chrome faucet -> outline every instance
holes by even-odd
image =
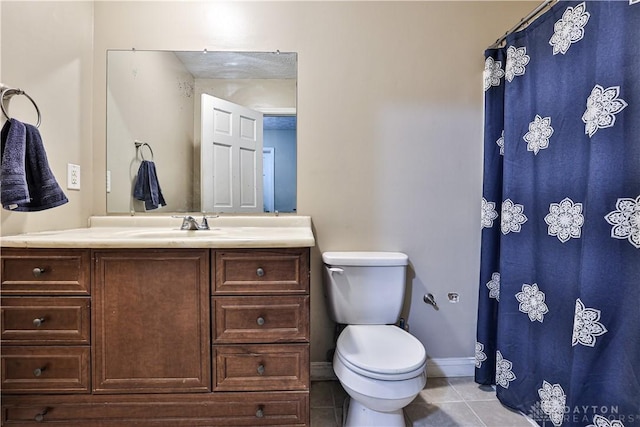
[[[209,230],[210,228],[208,223],[207,218],[214,218],[218,215],[212,216],[203,215],[203,219],[199,225],[197,221],[193,216],[189,215],[184,215],[182,224],[180,228],[182,230]]]
[[[190,215],[186,215],[183,219],[183,222],[181,226],[181,230],[192,230],[209,229],[208,224],[207,225],[204,221],[202,225],[199,225],[197,221],[194,217]],[[206,224],[206,228],[202,227]],[[205,220],[206,222],[206,217]]]

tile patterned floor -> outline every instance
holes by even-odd
[[[531,427],[537,425],[520,414],[505,407],[498,401],[492,388],[476,384],[470,376],[459,378],[429,378],[425,388],[413,402],[404,409],[408,427]],[[348,396],[337,381],[314,381],[311,385],[310,405],[311,409],[311,427],[341,427],[343,402]]]

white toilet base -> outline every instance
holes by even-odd
[[[352,398],[350,398],[346,411],[346,420],[343,427],[405,427],[405,420],[403,410],[399,409],[391,412],[378,412],[366,407],[359,402]]]

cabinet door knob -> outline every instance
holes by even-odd
[[[33,374],[34,376],[39,377],[43,374],[42,373],[46,370],[46,367],[40,367],[42,368],[38,368],[34,369]]]
[[[257,267],[256,273],[258,277],[263,277],[265,273],[264,269],[260,267],[258,269]]]
[[[44,272],[45,274],[45,268],[35,267],[32,271],[33,276],[36,277],[40,277]]]
[[[257,372],[259,375],[263,375],[265,371],[265,368],[263,364],[260,364],[257,368]]]
[[[36,422],[40,422],[44,421],[44,417],[47,413],[48,412],[48,408],[45,408],[38,413],[37,413],[34,419]]]
[[[41,318],[36,318],[33,320],[33,324],[35,327],[39,327],[45,322],[45,318],[43,317],[39,317]]]
[[[265,319],[262,317],[258,317],[256,321],[257,325],[261,326],[265,324]]]
[[[256,415],[257,418],[263,418],[264,416],[264,410],[262,406],[260,406],[257,410],[255,415]]]

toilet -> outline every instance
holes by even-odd
[[[346,325],[338,337],[333,360],[333,369],[341,384],[350,397],[344,425],[350,427],[358,426],[375,427],[405,427],[403,408],[416,397],[426,384],[426,351],[421,342],[406,331],[396,326],[403,304],[408,258],[406,254],[395,252],[326,252],[322,255],[324,266],[324,290],[330,317],[338,324]]]

